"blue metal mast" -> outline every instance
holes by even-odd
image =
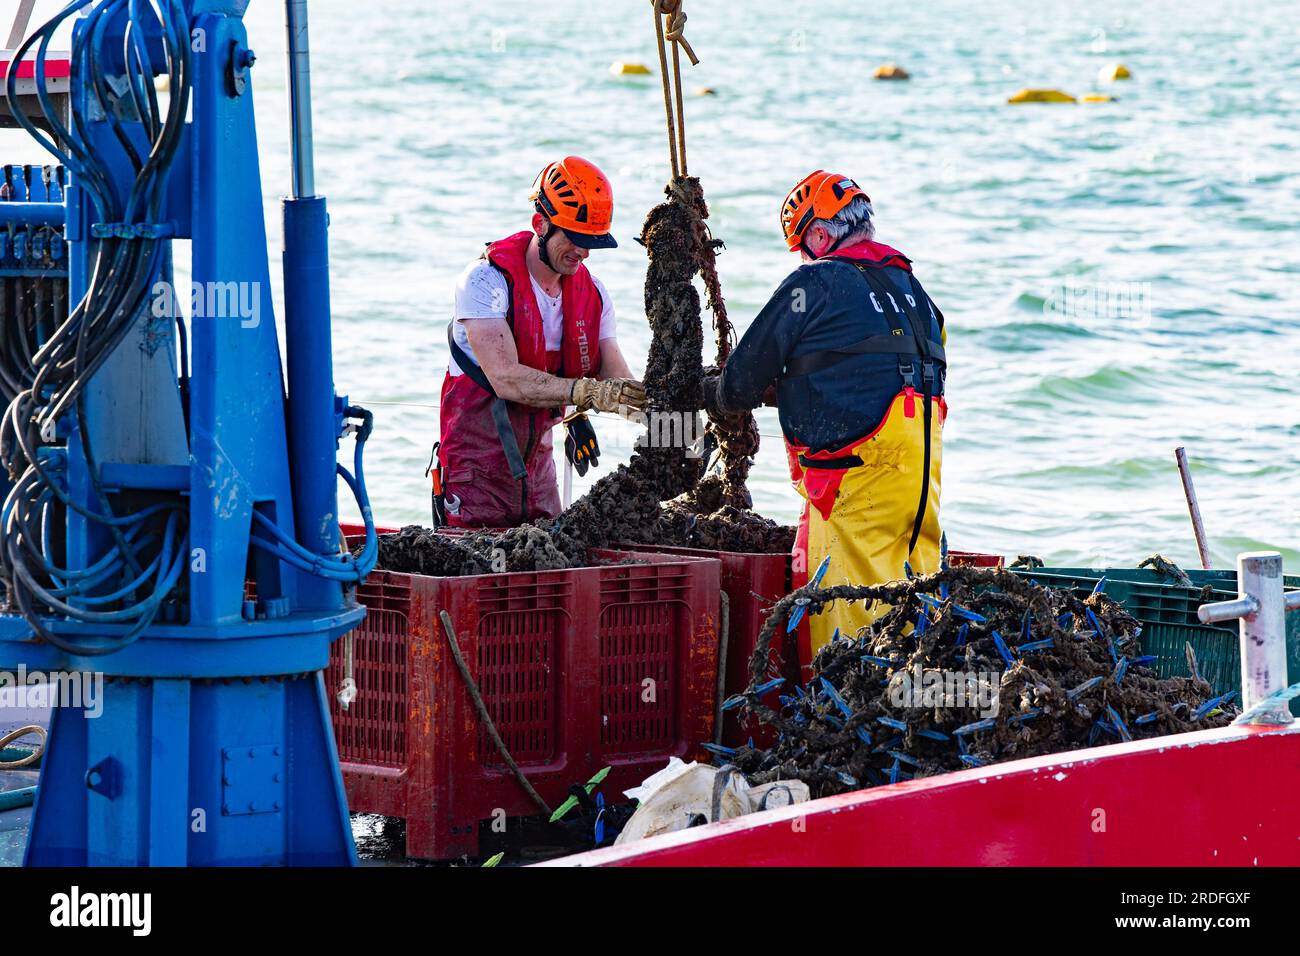
[[[6,95],[11,112],[66,168],[67,309],[34,335],[32,354],[0,427],[0,457],[14,482],[4,503],[0,558],[8,615],[0,617],[0,665],[103,678],[102,712],[64,700],[54,712],[26,856],[29,865],[350,864],[356,860],[321,676],[332,642],[357,624],[365,613],[347,593],[374,564],[376,542],[361,465],[372,417],[335,394],[332,373],[326,207],[313,184],[306,2],[287,0],[294,163],[294,194],[284,202],[285,357],[282,365],[271,299],[253,106],[252,54],[242,20],[249,0],[74,0],[26,40],[13,59],[34,58],[41,92],[51,36],[74,16],[70,117],[42,94],[40,124],[22,113],[11,68]],[[366,523],[366,543],[354,558],[339,539],[337,485],[340,476],[356,497]],[[0,203],[0,226],[48,227],[58,202]],[[178,293],[172,281],[172,239],[191,239],[193,287]],[[355,432],[354,470],[337,464],[339,440]],[[154,87],[158,76],[167,77],[165,98]]]

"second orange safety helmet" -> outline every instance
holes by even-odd
[[[789,249],[793,251],[800,249],[809,226],[817,219],[829,220],[849,205],[852,200],[860,196],[871,202],[869,197],[851,178],[822,170],[816,170],[798,183],[789,194],[781,208],[781,226]]]
[[[613,208],[613,192],[609,181],[597,166],[581,157],[569,156],[545,166],[535,181],[530,198],[538,211],[555,226],[561,229],[574,244],[587,249],[617,247],[617,242],[610,233]]]

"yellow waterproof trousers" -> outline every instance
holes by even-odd
[[[932,399],[930,479],[923,520],[914,550],[908,548],[920,501],[924,455],[924,397],[908,390],[896,396],[880,426],[871,435],[840,451],[803,456],[812,467],[798,465],[796,449],[791,449],[791,467],[801,471],[795,486],[808,503],[805,512],[806,527],[799,536],[806,544],[806,570],[811,576],[828,554],[831,560],[821,586],[879,584],[903,578],[905,560],[917,575],[936,572],[940,564],[940,482],[943,424],[948,410],[943,398]],[[813,657],[831,638],[836,629],[850,638],[889,608],[877,602],[870,606],[838,601],[809,618],[811,653]],[[843,468],[817,468],[818,460],[838,464],[855,456],[862,462]]]

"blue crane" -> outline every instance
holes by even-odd
[[[283,207],[284,364],[272,302],[253,105],[253,54],[242,19],[249,0],[73,0],[13,50],[4,82],[8,113],[58,161],[46,168],[7,167],[0,196],[0,379],[7,410],[0,424],[0,460],[7,475],[0,533],[0,570],[8,613],[0,616],[0,667],[43,672],[66,690],[98,673],[104,687],[97,711],[62,699],[53,714],[25,859],[28,865],[347,865],[356,861],[322,676],[331,645],[365,614],[350,592],[373,566],[378,548],[361,461],[373,417],[335,393],[332,369],[326,204],[314,184],[306,0],[287,0],[293,184]],[[359,503],[367,532],[355,555],[340,539],[337,492],[340,477]],[[178,294],[173,277],[173,240],[190,240],[192,286]],[[60,59],[50,52],[53,37],[70,24],[72,49]],[[336,460],[345,435],[355,441],[351,470]]]

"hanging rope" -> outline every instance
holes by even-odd
[[[686,135],[681,74],[681,50],[694,66],[700,62],[684,34],[687,19],[680,0],[652,0],[661,70],[672,177],[666,194],[691,211],[695,266],[703,282],[716,336],[716,364],[720,366],[726,362],[735,344],[735,332],[729,320],[716,267],[716,256],[723,243],[713,238],[706,221],[709,215],[698,180],[689,177],[686,150]],[[724,505],[732,505],[742,510],[750,509],[752,500],[746,485],[748,474],[758,450],[760,436],[751,412],[745,412],[726,421],[710,421],[707,427],[717,441],[723,473],[721,498],[711,489],[701,485],[692,491],[692,505],[703,514],[712,513]],[[670,75],[666,43],[672,43],[672,67]]]
[[[439,614],[457,669],[465,683],[480,719],[500,754],[517,781],[538,809],[545,815],[549,817],[553,811],[520,769],[502,739],[465,661],[449,613],[444,609],[440,609]]]
[[[654,13],[656,35],[663,86],[672,179],[687,175],[686,140],[683,97],[681,83],[680,49],[684,49],[692,65],[698,65],[699,60],[684,33],[687,17],[682,8],[682,0],[650,0]],[[669,74],[666,41],[672,44],[672,75]]]

